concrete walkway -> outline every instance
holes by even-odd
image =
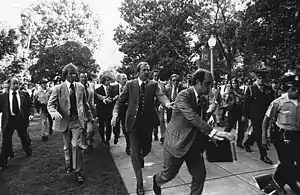
[[[237,161],[229,163],[210,163],[206,161],[206,165],[207,175],[204,188],[203,195],[262,195],[264,193],[258,189],[252,177],[258,175],[265,173],[272,173],[274,172],[278,162],[277,155],[273,146],[269,152],[269,156],[275,164],[271,166],[264,163],[260,160],[259,152],[256,144],[252,147],[253,151],[252,153],[248,153],[237,147]],[[111,152],[115,162],[123,179],[127,189],[130,195],[136,194],[136,180],[130,157],[125,154],[125,137],[120,137],[118,145],[111,145]],[[143,169],[144,187],[147,195],[153,195],[152,186],[152,178],[154,174],[162,170],[163,166],[163,160],[162,147],[158,141],[153,141],[152,150],[149,155],[145,159],[145,168]],[[190,192],[191,177],[184,162],[180,170],[178,175],[171,181],[163,186],[162,193],[164,195],[188,195]],[[288,188],[287,190],[289,195],[295,195]]]

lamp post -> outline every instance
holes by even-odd
[[[210,39],[208,40],[208,44],[210,48],[211,56],[210,54],[211,60],[211,65],[210,70],[213,77],[214,75],[214,69],[213,54],[213,48],[215,47],[216,43],[216,39],[214,35],[211,35]]]

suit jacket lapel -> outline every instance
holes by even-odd
[[[139,93],[140,89],[138,88],[140,88],[138,83],[138,79],[135,79],[133,83],[132,91],[133,97],[133,101],[134,99],[137,100],[137,104],[139,104]]]
[[[188,88],[190,94],[192,99],[192,104],[195,109],[197,108],[197,101],[193,88],[189,87],[191,88]]]
[[[8,91],[6,94],[4,108],[4,112],[6,109],[8,113],[12,112],[10,110],[9,94]]]
[[[70,107],[70,101],[69,90],[66,83],[64,82],[62,85],[62,94],[61,92],[62,97],[60,98],[65,99],[66,99],[66,102],[68,106],[68,110]]]
[[[20,111],[22,114],[24,102],[24,96],[22,92],[20,91],[19,90],[20,101],[21,105],[18,107],[20,107]]]

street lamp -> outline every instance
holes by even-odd
[[[211,58],[211,70],[210,70],[213,77],[214,75],[214,71],[213,56],[213,48],[215,47],[216,43],[216,39],[214,35],[211,35],[210,39],[208,40],[208,44],[210,48],[211,56],[210,54]]]

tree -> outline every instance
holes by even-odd
[[[214,49],[214,58],[219,67],[216,67],[215,71],[219,74],[231,74],[237,63],[237,59],[240,55],[240,46],[238,41],[239,39],[239,34],[238,34],[242,18],[241,17],[242,12],[237,5],[237,1],[233,0],[214,0],[206,3],[204,9],[206,13],[205,18],[198,18],[194,25],[194,28],[199,40],[196,44],[196,51],[201,52],[209,53],[209,48],[207,42],[211,35],[215,35],[217,43]],[[239,0],[240,6],[244,4],[245,0]],[[200,49],[201,46],[204,49]]]
[[[0,82],[2,82],[11,76],[15,76],[21,72],[24,66],[24,59],[20,56],[18,51],[19,43],[19,34],[17,29],[11,28],[7,25],[6,25],[2,23],[0,25]]]
[[[25,9],[21,14],[22,24],[19,31],[22,33],[22,45],[26,49],[30,59],[38,57],[44,55],[47,49],[64,44],[68,41],[74,41],[79,42],[87,46],[92,52],[100,47],[101,39],[101,34],[99,17],[90,10],[89,6],[82,1],[60,0],[55,0],[51,1],[45,1],[34,4],[30,7]]]
[[[49,80],[54,80],[55,77],[60,76],[62,72],[62,68],[67,64],[71,62],[79,68],[79,72],[84,72],[92,75],[98,71],[98,66],[93,58],[92,52],[90,51],[88,47],[84,46],[77,42],[69,41],[64,44],[60,46],[55,46],[47,49],[41,56],[36,64],[32,65],[29,69],[32,76],[32,82],[39,82],[42,78],[46,78]]]
[[[122,64],[123,66],[120,70],[126,71],[132,74],[139,61],[147,61],[152,68],[160,69],[162,79],[167,79],[173,73],[184,75],[190,72],[191,67],[195,65],[191,61],[193,54],[193,50],[190,43],[192,41],[191,34],[193,26],[193,21],[202,16],[201,10],[203,3],[197,1],[189,0],[178,1],[176,0],[166,0],[162,1],[156,0],[150,1],[144,0],[140,1],[134,0],[125,0],[120,8],[122,17],[127,23],[127,25],[120,25],[115,31],[114,38],[118,45],[120,45],[120,51],[125,54]]]
[[[289,69],[294,69],[299,66],[300,60],[299,54],[300,46],[298,39],[299,37],[299,32],[300,23],[298,13],[299,15],[299,1],[295,0],[280,1],[272,0],[256,0],[249,4],[244,14],[243,13],[242,27],[240,31],[240,41],[242,50],[245,55],[245,61],[250,63],[254,61],[262,62],[270,71],[275,76],[281,75]]]

